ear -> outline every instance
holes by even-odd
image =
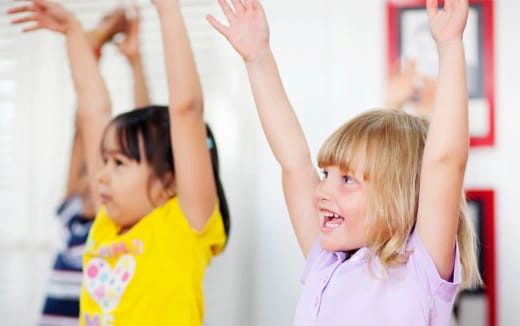
[[[176,195],[176,184],[174,174],[170,172],[168,172],[162,179],[162,183],[165,194],[168,198],[170,198]]]

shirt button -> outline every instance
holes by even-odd
[[[322,285],[326,285],[327,284],[327,280],[325,280],[327,279],[323,280]]]

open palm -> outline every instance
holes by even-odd
[[[262,55],[269,46],[269,30],[267,21],[264,10],[257,0],[246,0],[243,2],[240,0],[232,0],[232,7],[224,0],[218,0],[221,8],[230,26],[225,26],[209,14],[207,18],[210,24],[226,38],[245,61],[252,61]]]
[[[429,19],[429,23],[432,35],[437,43],[443,43],[458,39],[462,39],[463,32],[467,21],[469,7],[468,4],[468,0],[446,0],[445,3],[444,10],[438,10],[438,0],[427,0],[427,8]]]
[[[30,0],[28,5],[13,8],[8,11],[8,14],[28,13],[29,15],[12,21],[13,24],[20,24],[30,22],[34,22],[37,24],[22,30],[26,32],[42,29],[46,29],[61,33],[65,33],[68,28],[69,22],[71,18],[71,13],[65,9],[60,5],[56,3],[44,0]]]

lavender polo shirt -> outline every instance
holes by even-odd
[[[317,240],[308,255],[302,279],[304,285],[296,311],[294,325],[301,326],[344,326],[348,325],[357,326],[419,326],[423,325],[438,326],[445,326],[449,325],[453,303],[461,277],[461,268],[458,245],[455,254],[455,264],[452,282],[444,281],[439,275],[433,261],[421,242],[417,233],[413,232],[406,247],[412,251],[407,262],[389,270],[387,279],[377,278],[370,273],[367,265],[369,248],[360,248],[350,259],[345,252],[332,252],[321,249]],[[379,262],[376,258],[374,270],[378,270]]]

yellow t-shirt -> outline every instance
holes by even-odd
[[[217,204],[203,232],[194,231],[188,223],[175,197],[143,218],[125,234],[118,235],[120,229],[106,214],[105,209],[101,209],[92,227],[83,260],[84,265],[80,310],[80,326],[89,326],[198,325],[202,324],[204,306],[203,293],[203,279],[205,270],[213,256],[221,252],[226,240],[224,228],[218,205]]]

